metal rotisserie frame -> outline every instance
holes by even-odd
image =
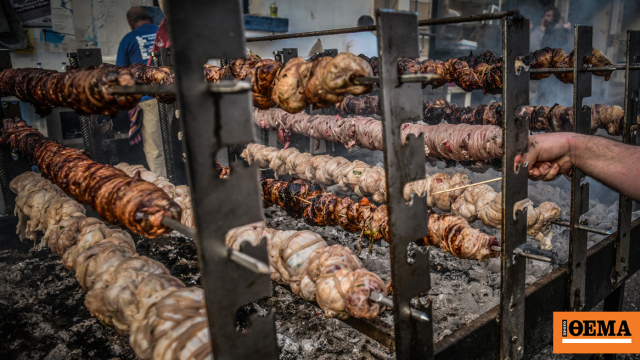
[[[514,256],[514,250],[526,241],[526,213],[513,214],[514,204],[527,196],[527,173],[513,169],[513,157],[526,150],[529,126],[525,120],[516,118],[513,110],[528,103],[528,74],[520,75],[513,65],[516,56],[528,54],[528,22],[513,11],[479,16],[417,21],[415,13],[384,11],[378,13],[379,24],[373,28],[329,30],[327,34],[378,30],[380,38],[382,100],[387,178],[401,181],[389,184],[391,236],[394,241],[391,259],[394,278],[394,328],[379,320],[348,319],[344,322],[396,351],[398,359],[514,359],[529,358],[551,343],[553,311],[590,309],[605,299],[605,309],[619,310],[626,280],[640,269],[640,219],[632,223],[630,202],[621,198],[618,231],[588,250],[576,225],[588,202],[588,195],[580,186],[581,175],[574,169],[570,261],[525,289],[525,262]],[[411,28],[480,20],[503,19],[503,78],[503,199],[501,303],[451,335],[434,344],[431,338],[431,323],[420,324],[405,314],[410,298],[429,288],[428,258],[420,260],[427,274],[416,275],[398,252],[406,248],[408,241],[425,236],[426,223],[409,227],[407,209],[421,215],[425,209],[405,206],[401,191],[404,183],[420,178],[418,158],[424,158],[419,136],[403,146],[396,129],[402,122],[417,121],[411,91],[419,92],[419,84],[400,83],[391,70],[395,56],[417,56]],[[182,109],[180,120],[185,137],[187,163],[198,232],[197,239],[214,353],[217,359],[254,358],[258,352],[265,358],[275,358],[277,354],[273,314],[256,320],[245,334],[236,334],[234,314],[241,305],[272,293],[268,278],[251,272],[229,260],[223,236],[228,229],[262,219],[256,169],[233,164],[230,181],[216,179],[213,163],[217,152],[229,146],[240,146],[255,139],[245,129],[252,128],[248,93],[222,94],[210,92],[203,82],[201,65],[210,58],[235,58],[245,55],[239,2],[213,2],[201,0],[186,3],[173,0],[169,3],[168,21],[186,25],[172,32],[176,86]],[[628,36],[626,72],[624,142],[635,143],[629,128],[637,113],[640,70],[632,69],[640,55],[640,32],[631,31]],[[590,124],[589,111],[582,111],[582,99],[590,93],[591,74],[582,71],[582,57],[577,55],[574,67],[574,123],[579,133]],[[591,49],[590,27],[576,26],[575,51],[580,55]],[[320,32],[290,34],[246,40],[255,41],[314,36]],[[265,244],[246,252],[266,262]],[[215,14],[216,21],[194,20],[202,17],[193,15],[203,12]],[[211,47],[194,46],[194,40],[207,42]],[[6,174],[4,183],[0,172],[0,183],[7,184],[11,176]],[[417,276],[423,277],[415,289]],[[391,40],[397,47],[387,46]],[[207,215],[216,213],[213,220]],[[215,276],[221,273],[234,276]]]

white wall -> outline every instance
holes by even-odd
[[[307,0],[303,1],[297,0],[278,0],[276,3],[278,7],[278,17],[289,18],[289,33],[332,29],[356,26],[357,20],[361,15],[371,15],[371,0]],[[247,43],[248,48],[254,53],[264,58],[273,58],[273,51],[285,48],[298,48],[299,56],[306,57],[314,44],[320,39],[324,49],[338,48],[339,52],[345,35],[333,35],[329,36],[282,40],[267,42]],[[269,15],[271,0],[263,0],[262,5],[262,15]]]
[[[75,32],[77,43],[69,48],[74,49],[88,47],[100,47],[105,60],[115,60],[119,43],[122,37],[131,30],[126,21],[126,13],[132,4],[149,4],[151,0],[74,0],[73,3]],[[17,55],[11,52],[13,67],[35,67],[38,62],[42,63],[43,68],[60,70],[62,62],[68,62],[65,51],[47,51],[53,46],[40,42],[40,29],[33,29],[36,55]]]

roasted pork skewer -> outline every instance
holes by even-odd
[[[13,69],[0,70],[0,94],[10,94],[16,96],[22,101],[32,104],[39,115],[44,116],[48,115],[53,107],[64,107],[71,108],[82,114],[101,114],[115,116],[119,110],[128,110],[134,108],[140,99],[142,95],[112,95],[109,89],[115,86],[129,86],[137,84],[130,70],[126,68],[118,69],[73,69],[62,73],[54,70],[26,68],[18,69]]]
[[[372,197],[375,202],[382,203],[386,201],[386,185],[384,169],[357,160],[352,162],[342,157],[334,157],[327,155],[312,156],[306,153],[300,153],[296,148],[279,149],[258,144],[249,144],[240,156],[251,165],[257,163],[262,168],[271,168],[277,176],[285,174],[310,181],[324,186],[338,185],[342,191],[350,190],[363,197]],[[486,225],[495,228],[500,228],[502,221],[502,212],[501,195],[488,186],[479,184],[478,189],[466,188],[449,191],[453,189],[470,185],[471,181],[463,171],[450,176],[442,173],[427,175],[425,179],[410,183],[405,186],[404,198],[409,201],[413,195],[424,196],[428,205],[462,218],[469,222],[480,220]],[[544,249],[550,248],[552,233],[551,222],[558,219],[561,214],[559,206],[550,202],[545,202],[536,208],[529,206],[528,234],[536,238]]]
[[[262,179],[263,198],[266,207],[276,204],[282,208],[291,216],[295,218],[301,218],[308,224],[316,226],[333,226],[338,225],[350,232],[358,232],[370,241],[388,240],[387,210],[385,205],[378,207],[370,203],[366,198],[362,198],[359,202],[355,202],[348,197],[343,198],[327,193],[318,185],[302,179],[295,179],[288,181],[269,179]],[[430,232],[428,236],[423,237],[421,241],[425,244],[439,247],[457,257],[482,261],[498,255],[489,248],[498,244],[498,240],[471,227],[465,220],[448,214],[438,215],[431,211],[428,219]]]
[[[348,148],[356,146],[372,150],[382,150],[382,123],[376,119],[363,117],[347,118],[325,115],[309,115],[305,113],[290,114],[280,109],[261,110],[254,107],[254,121],[256,125],[269,130],[277,130],[287,146],[291,133],[296,133],[319,140],[326,140],[343,144]],[[434,126],[414,124],[404,124],[402,128],[402,136],[404,140],[411,134],[415,135],[424,132],[425,157],[465,162],[484,162],[488,160],[502,157],[502,128],[495,126],[461,125],[442,124]]]
[[[480,105],[476,107],[460,107],[443,99],[436,99],[433,103],[429,101],[423,102],[423,121],[433,126],[443,121],[452,124],[492,125],[502,126],[503,113],[501,104],[497,102],[486,105]],[[572,131],[573,127],[573,108],[556,104],[550,107],[546,106],[526,106],[518,108],[516,115],[528,117],[531,131],[553,132]],[[617,136],[621,135],[621,125],[624,113],[621,107],[597,104],[591,106],[591,132],[595,133],[598,129],[605,129],[609,135]],[[360,97],[348,96],[336,107],[342,115],[370,115],[375,114],[380,115],[379,98],[375,96],[368,96]]]
[[[131,178],[116,168],[93,161],[82,151],[64,146],[56,142],[47,139],[36,130],[26,125],[24,121],[15,121],[5,118],[3,132],[0,143],[5,143],[25,155],[38,166],[43,175],[81,203],[88,204],[99,213],[103,220],[110,224],[125,226],[135,233],[152,238],[172,231],[161,223],[164,216],[177,220],[181,219],[181,208],[161,189],[137,176]]]
[[[398,74],[411,73],[434,74],[440,75],[441,79],[428,83],[423,83],[423,87],[430,84],[434,89],[449,83],[454,83],[465,91],[481,90],[486,94],[499,94],[502,90],[503,64],[502,58],[487,50],[481,55],[476,57],[472,55],[444,61],[427,59],[421,62],[416,59],[399,59],[398,64]],[[571,68],[573,64],[573,51],[569,55],[561,49],[542,48],[528,55],[519,57],[516,61],[515,67],[546,68]],[[591,65],[595,67],[602,67],[612,65],[611,61],[598,49],[592,49],[592,56],[585,58],[585,65]],[[369,58],[361,54],[362,58],[369,62],[375,76],[379,76],[378,57]],[[557,78],[564,83],[571,83],[573,79],[573,73],[556,74]],[[551,74],[529,74],[532,81],[548,77]],[[609,79],[611,72],[595,72],[594,75],[605,77],[605,81]]]
[[[81,205],[69,198],[55,185],[31,171],[14,178],[9,187],[18,194],[17,210],[27,222],[46,222],[44,240],[55,253],[61,256],[65,267],[75,272],[80,285],[88,292],[85,299],[86,308],[105,325],[112,326],[121,334],[130,334],[130,342],[137,355],[143,359],[158,358],[164,359],[207,358],[211,352],[202,288],[188,288],[168,271],[161,263],[137,254],[133,240],[127,232],[110,228],[99,219],[87,218]],[[289,285],[295,293],[306,299],[317,301],[328,317],[348,317],[375,318],[386,307],[369,299],[372,293],[387,295],[386,286],[378,276],[366,270],[358,258],[350,249],[339,245],[329,246],[319,235],[309,231],[280,231],[269,229],[261,222],[233,229],[226,236],[227,245],[237,250],[245,242],[255,245],[267,237],[271,277],[279,283]],[[61,206],[34,207],[42,192],[49,194],[48,204],[72,204]]]

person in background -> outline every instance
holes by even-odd
[[[365,31],[367,32],[351,33],[346,35],[343,42],[341,52],[349,52],[356,55],[362,54],[368,57],[378,56],[377,37],[371,31]],[[372,17],[367,15],[363,15],[358,19],[357,24],[358,27],[374,25],[374,21]]]
[[[154,43],[158,26],[153,24],[153,19],[147,11],[142,7],[137,6],[129,9],[126,15],[129,26],[132,31],[124,36],[119,45],[117,54],[116,65],[121,66],[128,66],[135,63],[145,64],[150,57],[152,47]]]
[[[543,9],[544,15],[542,22],[544,29],[544,33],[539,48],[547,47],[556,48],[562,48],[566,51],[570,51],[569,47],[571,34],[571,25],[569,22],[565,23],[561,17],[560,11],[555,6],[548,6]]]
[[[128,113],[130,121],[129,139],[130,145],[134,145],[142,141],[143,149],[150,171],[166,178],[166,171],[163,154],[157,100],[149,96],[144,96],[138,105]],[[157,26],[153,24],[153,19],[147,11],[142,7],[137,6],[130,9],[127,13],[127,21],[132,31],[123,38],[120,44],[115,65],[126,66],[137,63],[146,64],[151,60],[152,48],[156,40]]]
[[[541,49],[542,39],[544,35],[545,29],[545,20],[546,16],[541,19],[540,24],[539,26],[534,27],[530,34],[530,51],[532,52],[536,50]]]

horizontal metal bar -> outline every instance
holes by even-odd
[[[525,303],[525,324],[527,324],[524,349],[524,358],[529,359],[551,343],[553,336],[553,312],[565,311],[566,297],[566,285],[568,274],[568,265],[564,264],[547,275],[527,287]],[[500,308],[496,306],[468,324],[462,326],[455,332],[436,343],[436,360],[461,359],[492,360],[498,358],[499,326],[497,320]],[[599,303],[615,289],[616,285],[611,282],[611,272],[615,266],[616,252],[615,248],[616,236],[609,236],[589,249],[586,265],[585,309],[591,309]],[[640,230],[640,218],[632,223],[628,278],[635,274],[640,268]]]
[[[229,259],[230,259],[240,265],[257,273],[265,274],[266,275],[270,275],[269,265],[250,256],[234,249],[229,248]]]
[[[352,33],[364,32],[377,30],[377,25],[355,27],[327,30],[305,32],[255,37],[250,37],[246,39],[246,42],[252,42],[269,41],[287,39],[311,37]],[[487,20],[501,19],[505,17],[514,15],[518,13],[518,11],[513,10],[487,14],[444,18],[420,20],[417,26],[426,26],[452,24],[468,22],[473,22]]]
[[[248,255],[234,249],[228,249],[229,253],[229,259],[257,273],[269,275],[270,273],[269,266],[265,263],[258,260]],[[196,234],[195,229],[189,227],[169,217],[164,217],[162,221],[163,225],[181,233],[189,238],[194,239]]]
[[[544,256],[528,253],[521,250],[517,250],[513,253],[517,256],[521,256],[527,258],[529,258],[535,260],[547,262],[551,262],[553,260],[549,258]],[[501,252],[502,250],[500,246],[491,246],[491,250],[495,252]]]
[[[157,95],[174,94],[176,93],[176,89],[175,85],[171,84],[169,85],[144,85],[122,86],[114,86],[110,88],[110,93],[116,95],[133,95],[137,94],[148,95]]]
[[[435,74],[410,74],[406,75],[402,75],[398,77],[401,83],[425,82],[429,82],[437,80],[441,78],[442,76]],[[376,76],[370,77],[358,77],[353,80],[353,83],[357,85],[373,84],[377,84],[380,82],[380,78]]]
[[[524,67],[524,70],[530,73],[539,74],[545,74],[568,73],[572,73],[574,68],[532,68],[534,69]],[[622,64],[611,65],[613,66],[601,67],[586,67],[577,71],[581,72],[602,72],[620,70],[626,70],[626,65]],[[630,69],[635,70],[640,69],[640,65],[636,66],[631,66]]]
[[[579,225],[575,227],[577,228],[588,232],[596,233],[602,235],[608,236],[612,234],[612,232],[605,230],[601,230],[588,227],[581,225]],[[552,224],[565,227],[570,227],[570,223],[564,221],[556,220],[551,222]]]
[[[189,227],[171,218],[167,217],[163,217],[162,222],[162,224],[180,233],[189,238],[194,239],[195,239],[196,235],[195,229]]]
[[[222,80],[220,82],[216,83],[209,84],[208,90],[213,93],[236,93],[249,91],[253,88],[250,82],[244,81]]]
[[[385,296],[381,293],[372,291],[370,293],[369,299],[373,301],[389,308],[393,308],[393,301],[389,298]],[[431,321],[427,314],[419,310],[411,308],[411,316],[415,319],[419,321]]]

